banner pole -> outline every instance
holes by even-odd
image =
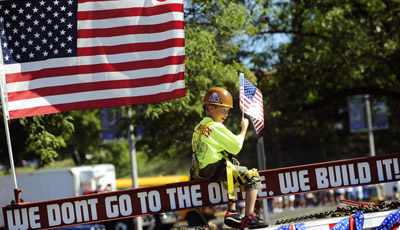
[[[6,136],[8,149],[10,164],[12,172],[12,174],[14,182],[14,186],[15,190],[18,190],[16,175],[14,164],[13,155],[11,144],[10,134],[9,130],[8,121],[9,120],[8,111],[6,104],[7,103],[5,99],[6,87],[5,82],[6,84],[5,77],[5,73],[3,59],[3,52],[1,44],[0,46],[0,91],[2,108],[3,114],[3,118]],[[15,200],[18,204],[19,199]]]
[[[132,122],[132,107],[128,105],[128,112],[127,110],[129,122],[128,131],[129,152],[130,152],[131,172],[132,184],[132,188],[139,188],[138,181],[138,170],[136,152],[135,142],[134,129]],[[142,219],[141,217],[135,217],[134,220],[135,229],[138,230],[143,230],[143,226]]]

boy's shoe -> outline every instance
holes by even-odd
[[[235,210],[228,210],[225,215],[224,220],[224,224],[232,228],[240,228],[242,224],[241,225],[242,218],[239,213]]]
[[[242,218],[241,222],[242,228],[247,228],[251,229],[264,228],[268,227],[269,225],[259,217],[257,210],[249,215]]]

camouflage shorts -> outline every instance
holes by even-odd
[[[225,159],[221,161],[207,165],[207,166],[199,171],[199,175],[204,178],[213,179],[221,181],[227,181],[226,168],[226,164]],[[261,182],[260,178],[258,174],[254,174],[254,176],[247,181],[246,180],[245,187],[245,191],[253,190],[255,189],[259,189],[261,186]],[[245,177],[249,171],[248,167],[242,166],[234,165],[237,170],[242,177]],[[234,178],[234,182],[236,183],[236,181]]]

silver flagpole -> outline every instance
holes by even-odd
[[[243,77],[243,82],[242,80],[243,88],[244,91],[244,73],[240,73],[240,75],[238,76]],[[242,108],[242,118],[244,118],[244,111]],[[241,88],[239,84],[240,89],[241,91]],[[239,102],[240,104],[240,99]]]
[[[128,138],[130,154],[131,169],[132,187],[135,188],[139,188],[138,181],[138,170],[136,152],[135,142],[136,142],[134,134],[134,128],[132,123],[131,125],[132,117],[132,107],[128,105],[128,114],[129,124],[130,122],[128,129]],[[143,225],[141,217],[135,217],[134,219],[135,229],[138,230],[143,230]]]
[[[7,141],[10,164],[12,172],[14,182],[14,186],[15,190],[18,190],[16,175],[14,164],[11,142],[9,130],[8,121],[9,119],[7,106],[5,96],[7,92],[6,89],[5,71],[3,59],[3,56],[2,45],[0,41],[0,87],[1,101],[3,114],[3,118]],[[15,201],[18,202],[18,200]]]

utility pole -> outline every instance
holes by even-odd
[[[138,171],[136,155],[135,141],[134,130],[133,124],[131,123],[132,117],[132,111],[131,106],[128,106],[128,115],[129,123],[128,134],[128,138],[130,154],[131,169],[132,187],[134,188],[138,188]],[[143,229],[141,217],[135,217],[134,219],[136,230],[141,230]]]
[[[372,119],[370,103],[370,96],[368,94],[364,95],[364,96],[366,104],[367,122],[368,133],[369,139],[370,152],[370,156],[374,156],[376,155],[375,152],[374,138],[373,129]]]
[[[265,154],[263,137],[259,137],[261,138],[258,138],[257,149],[258,156],[259,170],[266,170],[266,163]],[[267,222],[269,222],[268,206],[267,199],[262,199],[263,209],[264,220]]]

